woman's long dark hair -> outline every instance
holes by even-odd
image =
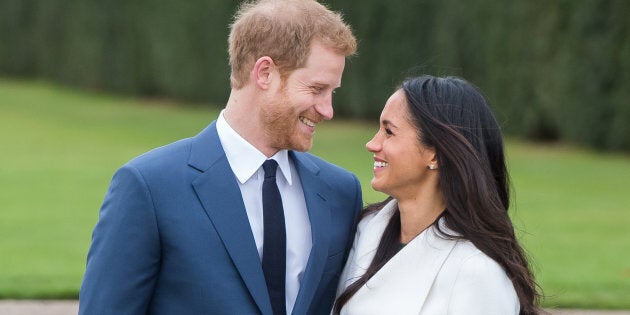
[[[520,314],[539,314],[538,302],[540,295],[524,251],[517,241],[511,221],[508,215],[509,201],[509,182],[505,159],[501,130],[486,100],[478,89],[462,79],[454,77],[441,78],[429,76],[422,76],[405,80],[402,85],[406,98],[411,121],[417,129],[420,143],[435,150],[437,159],[439,182],[447,209],[441,215],[447,227],[460,235],[450,235],[439,229],[439,225],[434,224],[442,236],[448,238],[460,238],[468,240],[502,267],[512,282],[520,302]],[[395,254],[400,232],[400,218],[397,210],[385,231],[373,260],[365,274],[347,288],[338,298],[334,307],[334,314],[338,314],[346,302]],[[383,207],[391,198],[383,202],[367,207],[363,214],[371,213]]]

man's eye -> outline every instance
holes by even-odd
[[[393,133],[389,128],[385,128],[385,131],[387,135],[393,135]]]

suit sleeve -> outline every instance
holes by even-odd
[[[146,314],[156,280],[160,258],[160,246],[155,211],[149,188],[139,171],[131,166],[124,166],[115,173],[99,214],[99,219],[92,234],[92,243],[88,253],[86,270],[80,292],[79,314]]]
[[[465,260],[461,266],[456,279],[450,299],[448,314],[456,315],[460,314],[475,315],[507,315],[511,314],[518,315],[520,307],[518,299],[512,283],[503,270],[495,261],[481,253],[476,253]]]

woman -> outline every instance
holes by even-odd
[[[381,114],[379,130],[366,146],[374,155],[374,177],[371,183],[373,189],[390,195],[385,201],[367,208],[359,224],[353,248],[343,273],[333,314],[481,314],[486,315],[539,314],[537,288],[522,248],[518,243],[507,211],[509,206],[509,187],[501,131],[485,99],[477,89],[462,79],[422,76],[406,80],[387,102]]]

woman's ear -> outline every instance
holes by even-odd
[[[265,90],[269,88],[271,84],[276,68],[274,61],[268,56],[263,56],[256,61],[254,65],[253,72],[253,77],[254,81],[258,87]]]
[[[428,165],[427,166],[428,169],[430,170],[434,170],[438,169],[438,164],[435,152],[432,149],[430,155],[430,160]]]

